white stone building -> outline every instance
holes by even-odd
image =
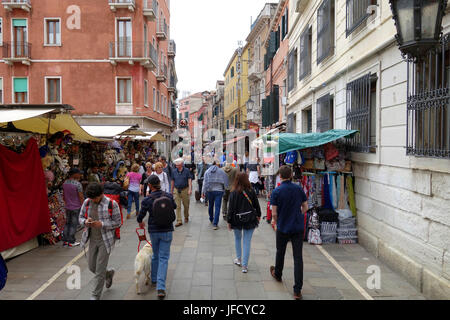
[[[295,132],[324,131],[331,129],[360,129],[360,139],[352,144],[358,152],[353,152],[359,242],[376,256],[403,275],[429,298],[450,299],[450,93],[450,63],[449,46],[445,45],[445,52],[423,65],[409,64],[403,60],[394,37],[396,32],[388,0],[299,0],[290,2],[289,62],[293,60],[288,77],[291,89],[288,96],[288,115],[295,116]],[[408,89],[412,96],[414,89],[429,94],[421,96],[407,106]],[[448,8],[443,23],[445,34],[450,32],[450,16]]]

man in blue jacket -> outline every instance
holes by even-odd
[[[224,171],[220,169],[218,163],[214,162],[212,166],[207,170],[204,176],[204,180],[202,188],[202,194],[203,198],[207,197],[209,202],[209,217],[210,221],[213,225],[213,229],[217,231],[219,221],[221,206],[222,199],[225,191],[228,187],[229,184],[228,179],[228,175]]]
[[[272,193],[270,202],[272,206],[272,218],[276,224],[277,228],[276,235],[276,265],[270,267],[270,273],[277,281],[281,282],[282,274],[287,243],[291,240],[294,260],[294,298],[298,300],[302,299],[301,291],[303,284],[303,268],[302,251],[304,228],[304,214],[308,209],[307,197],[301,187],[291,182],[292,174],[292,169],[288,166],[282,166],[279,171],[281,181],[281,185],[275,189]]]
[[[176,204],[171,194],[161,191],[160,180],[157,176],[154,175],[149,178],[148,182],[151,192],[150,196],[144,199],[142,203],[142,207],[136,220],[141,228],[145,228],[145,224],[143,220],[148,212],[149,216],[148,221],[148,229],[152,245],[153,252],[151,264],[151,277],[152,283],[157,285],[158,298],[164,299],[166,295],[166,282],[169,258],[170,258],[170,248],[174,230],[173,223],[164,226],[156,224],[154,220],[154,214],[152,211],[154,201],[163,195],[171,200],[175,210]]]

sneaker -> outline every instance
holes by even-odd
[[[105,286],[107,289],[111,287],[112,285],[114,274],[115,273],[114,269],[107,271],[106,274]]]
[[[72,247],[75,247],[80,245],[80,242],[76,242],[75,240],[75,242],[68,244]]]
[[[245,266],[243,266],[242,269],[242,273],[247,273],[248,272],[248,268]]]
[[[100,300],[100,298],[95,296],[91,296],[90,300],[92,301],[99,300]]]
[[[160,300],[161,298],[161,300],[165,298],[166,294],[164,290],[158,290],[158,291],[157,295]]]
[[[297,300],[302,300],[302,298],[303,298],[301,293],[299,292],[300,293],[295,293],[294,291],[294,299]]]
[[[220,228],[218,226],[214,225],[213,230],[218,230]]]
[[[240,259],[236,259],[238,258],[234,259],[234,264],[239,265],[237,266],[241,266],[241,262]]]

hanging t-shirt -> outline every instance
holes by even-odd
[[[128,189],[130,191],[135,192],[139,192],[140,190],[140,184],[142,177],[143,176],[139,173],[135,172],[130,172],[125,176],[129,178],[130,182]]]

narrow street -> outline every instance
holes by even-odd
[[[249,272],[245,275],[233,262],[235,252],[233,233],[227,230],[225,222],[221,219],[218,230],[213,230],[208,219],[207,208],[191,197],[191,221],[176,229],[172,243],[167,282],[167,300],[174,300],[243,300],[292,300],[293,272],[292,246],[288,245],[282,284],[274,281],[269,272],[269,266],[274,264],[275,250],[275,232],[264,220],[254,234],[249,265]],[[409,300],[426,299],[403,278],[392,271],[358,244],[352,245],[325,244],[321,248],[304,243],[304,281],[303,294],[304,300],[379,299]],[[21,299],[89,300],[90,296],[92,275],[87,266],[87,261],[80,247],[66,248],[60,243],[54,246],[43,246],[6,262],[9,269],[7,286],[0,292],[0,300]],[[157,300],[155,287],[144,285],[143,276],[140,283],[142,295],[135,294],[134,271],[134,261],[137,251],[138,240],[135,230],[137,226],[134,213],[131,219],[126,221],[121,229],[122,237],[110,259],[109,266],[116,270],[113,286],[103,292],[102,300]],[[65,271],[72,264],[81,268],[81,289],[68,290],[66,283],[70,275]],[[378,266],[381,272],[380,289],[367,289],[367,279],[372,275],[367,273],[368,266]],[[265,208],[266,202],[260,198],[261,207]],[[77,239],[82,235],[78,232]]]

